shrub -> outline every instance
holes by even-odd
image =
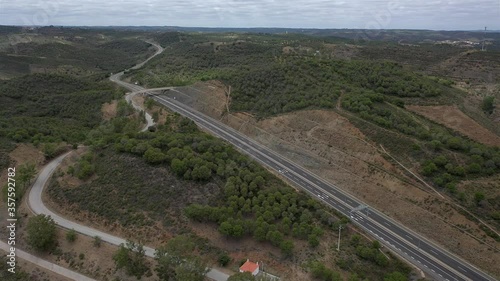
[[[226,253],[222,253],[224,254],[219,255],[218,260],[219,264],[224,267],[228,265],[231,260],[231,257]]]
[[[77,234],[75,230],[73,229],[69,230],[66,234],[66,239],[68,242],[72,242],[76,241],[77,237]]]

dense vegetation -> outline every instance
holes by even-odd
[[[117,269],[121,269],[123,268],[128,276],[135,276],[138,280],[144,275],[151,275],[147,262],[145,258],[145,252],[142,244],[139,244],[128,240],[126,244],[121,244],[118,249],[113,256],[114,261]]]
[[[148,64],[148,68],[153,69],[161,69],[161,71],[153,71],[149,74],[143,70],[134,70],[129,73],[136,80],[140,82],[144,85],[153,86],[176,85],[188,85],[200,80],[206,80],[219,77],[221,73],[231,73],[237,70],[250,67],[254,69],[273,61],[273,55],[279,52],[278,47],[258,41],[254,42],[212,42],[202,41],[206,38],[193,35],[183,35],[183,42],[174,42],[178,39],[172,38],[169,34],[168,39],[162,38],[158,39],[165,40],[168,46],[162,55],[154,59]]]
[[[28,236],[27,239],[28,245],[30,245],[34,250],[44,252],[50,251],[55,249],[57,241],[56,240],[56,225],[53,219],[49,216],[41,214],[30,218],[27,225],[27,232]]]
[[[259,116],[271,115],[313,107],[334,108],[337,99],[343,92],[351,94],[353,106],[363,106],[362,93],[385,95],[390,96],[386,99],[401,106],[404,102],[396,98],[411,97],[423,97],[436,96],[452,90],[428,78],[404,70],[402,66],[395,63],[382,62],[327,60],[300,58],[283,58],[283,59],[272,67],[226,76],[226,82],[234,87],[232,95],[232,109],[240,111],[249,111]]]
[[[457,185],[463,181],[496,175],[500,172],[500,149],[482,145],[440,125],[405,110],[405,104],[461,104],[466,97],[463,92],[453,87],[453,82],[436,71],[436,64],[444,62],[444,58],[461,54],[464,50],[453,46],[426,44],[412,48],[393,43],[372,42],[354,49],[355,59],[336,58],[335,53],[343,44],[328,48],[327,37],[322,42],[315,37],[255,34],[238,35],[233,38],[223,35],[183,35],[179,33],[164,34],[165,44],[169,46],[165,56],[159,56],[148,68],[130,73],[145,85],[157,86],[189,84],[200,80],[219,79],[231,86],[231,110],[249,112],[259,118],[308,108],[324,108],[338,111],[346,116],[373,140],[381,144],[399,159],[410,166],[420,162],[419,170],[430,182],[448,192],[464,205],[497,226],[500,201],[496,193],[489,194],[482,189],[457,190]],[[473,61],[483,58],[495,58],[496,52],[483,53],[471,51],[463,55],[465,61]],[[489,115],[494,109],[494,97],[486,97],[481,108]],[[492,68],[486,59],[482,59],[487,67]]]
[[[88,132],[101,122],[101,105],[120,95],[109,82],[99,82],[92,79],[80,79],[69,76],[46,74],[35,74],[0,82],[0,103],[7,105],[0,110],[0,136],[5,137],[17,142],[31,142],[36,145],[42,143],[55,143],[59,142],[76,143],[84,141]]]
[[[40,73],[55,73],[79,76],[87,76],[104,72],[117,72],[135,65],[139,61],[145,59],[150,53],[150,44],[136,38],[130,38],[126,32],[112,32],[108,36],[91,31],[86,31],[75,29],[41,28],[34,30],[21,30],[16,34],[11,34],[0,39],[0,57],[2,61],[0,68],[0,78],[6,77],[10,78],[25,74]]]
[[[342,107],[350,111],[365,120],[384,129],[392,130],[403,136],[396,139],[392,135],[366,124],[359,124],[362,131],[375,140],[401,155],[407,155],[421,163],[420,172],[437,186],[443,188],[465,205],[490,220],[498,220],[496,216],[500,201],[498,197],[492,196],[487,198],[483,190],[469,189],[462,191],[457,191],[457,185],[464,180],[495,175],[500,173],[500,149],[496,147],[490,147],[476,142],[462,136],[458,133],[397,107],[385,96],[379,94],[361,93],[350,93],[342,97]],[[500,237],[489,231],[488,234],[499,241]]]
[[[137,133],[137,122],[126,117],[119,117],[93,131],[89,140],[93,148],[91,153],[83,155],[75,167],[85,162],[94,167],[92,179],[79,186],[70,188],[60,185],[54,178],[49,186],[49,193],[52,197],[70,204],[77,204],[79,208],[99,215],[111,223],[118,222],[125,227],[153,227],[154,221],[161,220],[166,228],[176,233],[190,231],[186,228],[185,216],[197,221],[214,223],[220,233],[231,239],[250,237],[258,241],[267,242],[281,249],[283,259],[296,255],[295,244],[301,240],[306,241],[311,250],[317,248],[322,237],[340,224],[348,224],[348,219],[333,213],[304,193],[295,191],[253,161],[222,141],[198,130],[192,121],[174,114],[167,117],[167,123],[158,127],[156,132]],[[387,272],[398,271],[408,275],[408,269],[396,260],[377,257],[380,261],[356,254],[355,246],[345,253],[351,264],[344,269],[367,277],[384,276]],[[180,274],[170,255],[162,254],[157,260],[167,263],[159,269],[171,275]],[[197,248],[200,254],[212,255],[214,259],[220,258],[222,252],[202,246]],[[77,176],[77,168],[69,167],[67,172]],[[111,201],[108,195],[111,191],[115,195]],[[181,259],[191,259],[183,255]]]
[[[208,271],[207,268],[208,264],[199,256],[199,252],[203,250],[198,247],[195,239],[193,237],[186,235],[180,235],[169,240],[166,244],[159,247],[155,253],[155,260],[157,261],[157,265],[155,269],[159,280],[164,281],[174,280],[179,281],[201,281],[205,280],[205,275]]]
[[[120,92],[102,80],[108,73],[127,68],[147,53],[148,44],[138,40],[125,38],[101,41],[94,38],[90,44],[79,42],[78,35],[65,40],[72,43],[18,43],[11,49],[0,53],[0,58],[8,64],[0,73],[10,70],[15,75],[29,72],[33,64],[55,74],[35,74],[0,82],[0,103],[11,105],[0,110],[0,149],[9,149],[10,142],[31,142],[40,146],[48,157],[57,155],[59,142],[75,144],[85,141],[93,148],[64,172],[83,181],[81,186],[70,188],[61,185],[54,177],[48,190],[52,197],[96,214],[112,223],[116,222],[125,227],[153,227],[157,220],[175,233],[186,232],[185,218],[212,224],[229,239],[253,238],[281,249],[283,260],[297,255],[296,245],[307,243],[313,253],[322,239],[340,224],[348,224],[348,219],[332,212],[305,194],[294,190],[252,161],[221,141],[199,131],[193,122],[175,115],[169,117],[166,124],[155,132],[137,133],[139,121],[131,118],[132,109],[122,101],[118,107],[118,117],[95,129],[101,123],[100,110],[102,103],[120,97]],[[404,155],[421,162],[421,172],[436,185],[446,189],[465,204],[470,204],[482,214],[499,221],[500,200],[478,191],[457,192],[456,185],[463,180],[498,174],[500,170],[500,150],[475,143],[454,132],[404,110],[404,104],[419,100],[436,101],[461,99],[462,93],[449,86],[453,83],[446,79],[426,76],[398,63],[362,59],[346,60],[335,58],[323,44],[329,40],[297,36],[246,35],[237,40],[225,35],[198,35],[169,32],[152,35],[160,44],[168,47],[163,55],[152,60],[147,69],[127,71],[130,76],[147,86],[187,85],[199,80],[220,79],[233,87],[231,110],[250,112],[261,118],[292,111],[313,108],[340,110],[374,140],[384,144],[395,144],[390,149],[402,148]],[[338,268],[350,273],[349,281],[369,278],[375,280],[405,280],[410,270],[395,258],[388,259],[381,251],[378,243],[370,244],[355,235],[350,235],[348,250],[341,252],[335,262]],[[186,248],[180,251],[174,241],[157,251],[158,276],[164,280],[199,280],[204,272],[192,272],[193,264],[204,269],[204,262],[189,253],[218,255],[219,251],[207,247],[191,247],[190,241],[179,240]],[[127,274],[139,277],[147,273],[148,269],[142,262],[144,256],[140,245],[122,245],[115,257],[117,268],[125,268]],[[319,280],[339,280],[341,274],[315,259],[307,265],[312,275]],[[424,46],[444,54],[455,53],[455,48]],[[483,110],[489,114],[495,108],[492,98],[483,104]],[[85,77],[74,78],[75,70],[65,68],[66,63],[79,68]],[[422,64],[432,64],[432,56],[428,56]],[[58,30],[48,29],[47,34],[61,34]],[[291,46],[293,51],[285,53],[283,47]],[[370,55],[365,47],[360,56]]]

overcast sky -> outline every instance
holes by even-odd
[[[101,0],[0,0],[0,24],[5,25],[130,25],[228,27],[261,27],[350,28],[393,29],[397,28],[418,29],[475,30],[484,28],[500,30],[500,0],[330,0],[326,1],[316,0],[163,0],[109,0],[105,3]]]

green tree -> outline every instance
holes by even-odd
[[[198,257],[187,257],[182,260],[175,268],[175,279],[178,281],[203,281],[206,273],[208,272],[207,264]]]
[[[231,236],[233,232],[233,227],[231,223],[227,221],[225,221],[221,223],[218,229],[222,234],[227,236]]]
[[[472,174],[479,173],[481,170],[481,166],[477,163],[473,163],[469,165],[468,164],[467,171],[470,173],[474,173]]]
[[[47,159],[51,159],[51,158],[55,157],[57,150],[57,144],[53,143],[45,143],[42,150],[44,154]]]
[[[191,174],[191,175],[193,178],[193,180],[201,181],[205,181],[211,178],[211,169],[204,165],[198,165],[196,166],[195,166]]]
[[[142,244],[131,241],[127,241],[125,245],[121,244],[119,248],[112,257],[115,262],[117,270],[118,269],[124,268],[127,275],[131,276],[135,276],[137,279],[141,279],[143,275],[149,272],[149,268],[146,262],[145,255],[145,251]]]
[[[16,175],[21,185],[26,186],[26,184],[29,184],[36,174],[36,167],[34,163],[27,163],[20,165],[18,169]]]
[[[167,155],[162,152],[159,148],[149,147],[144,153],[143,158],[149,163],[154,164],[158,164],[163,162],[167,159]]]
[[[283,240],[280,245],[280,248],[284,256],[289,257],[293,255],[294,245],[292,241],[290,240]]]
[[[99,248],[101,246],[102,240],[99,236],[94,236],[93,246],[97,248]]]
[[[311,272],[313,276],[313,277],[326,281],[341,281],[342,279],[339,273],[332,270],[326,267],[323,263],[319,262],[312,262],[310,266]]]
[[[156,272],[160,280],[171,280],[173,279],[181,281],[192,281],[203,280],[204,276],[206,273],[207,264],[197,257],[193,256],[196,246],[191,237],[186,235],[180,235],[169,240],[165,245],[158,247],[155,253],[155,259],[157,262]]]
[[[447,144],[448,147],[455,150],[459,150],[462,149],[463,146],[462,141],[460,138],[456,137],[452,137],[448,139],[446,144]]]
[[[485,113],[489,114],[493,113],[494,107],[495,109],[494,102],[494,96],[488,96],[484,98],[483,99],[482,105],[482,109]]]
[[[438,170],[437,165],[431,162],[429,163],[423,167],[422,171],[423,175],[428,176],[432,175],[432,174]]]
[[[231,257],[226,253],[222,253],[224,254],[219,255],[218,260],[219,264],[224,267],[228,265],[231,260]]]
[[[357,234],[356,234],[352,235],[352,236],[350,240],[350,244],[354,246],[357,246],[359,243],[361,239],[361,236]]]
[[[441,149],[442,147],[442,143],[438,140],[432,140],[430,143],[431,147],[435,150],[436,150],[436,151]]]
[[[406,281],[408,280],[405,275],[401,273],[396,271],[397,272],[388,273],[390,274],[385,275],[384,280],[385,281]]]
[[[308,242],[310,246],[314,248],[318,246],[320,242],[318,236],[314,234],[310,234],[308,237]]]
[[[75,230],[73,229],[69,230],[66,234],[66,239],[68,242],[72,242],[76,241],[77,237],[77,234]]]
[[[485,196],[483,192],[479,191],[474,194],[474,199],[476,203],[477,204],[478,204],[483,200],[485,199]]]
[[[145,105],[147,109],[152,109],[152,108],[154,104],[154,100],[150,98],[148,98],[147,100],[146,98]]]
[[[361,281],[360,277],[355,273],[351,274],[353,275],[350,275],[347,281]]]
[[[29,219],[27,226],[27,241],[29,245],[38,251],[49,251],[54,249],[56,245],[56,226],[54,220],[49,216],[43,214],[39,214]]]
[[[186,171],[188,167],[187,168],[186,162],[177,158],[174,158],[171,162],[171,168],[175,174],[176,173],[179,176],[183,176]]]
[[[376,264],[382,267],[386,267],[389,263],[389,261],[385,255],[379,251],[374,255],[374,260]]]
[[[159,118],[159,113],[160,112],[157,111],[153,112],[152,117],[152,118],[154,122],[158,122]]]

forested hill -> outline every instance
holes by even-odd
[[[0,137],[6,137],[12,140],[22,142],[26,141],[39,143],[64,141],[70,143],[77,143],[84,140],[88,131],[101,122],[101,113],[100,109],[102,104],[111,100],[117,93],[113,85],[108,82],[99,82],[102,77],[95,77],[86,79],[69,76],[50,74],[35,74],[4,81],[0,81],[0,102],[3,106],[0,110]]]
[[[397,98],[417,98],[436,97],[443,94],[450,95],[459,95],[459,92],[448,86],[449,81],[443,80],[434,80],[419,74],[405,70],[400,64],[389,62],[354,61],[332,60],[321,60],[298,58],[291,57],[268,67],[239,73],[226,76],[224,80],[234,87],[233,96],[233,108],[237,110],[248,111],[259,116],[266,116],[310,107],[319,108],[333,108],[338,98],[341,93],[373,94],[384,95],[387,100],[399,105],[403,105],[403,100]]]

